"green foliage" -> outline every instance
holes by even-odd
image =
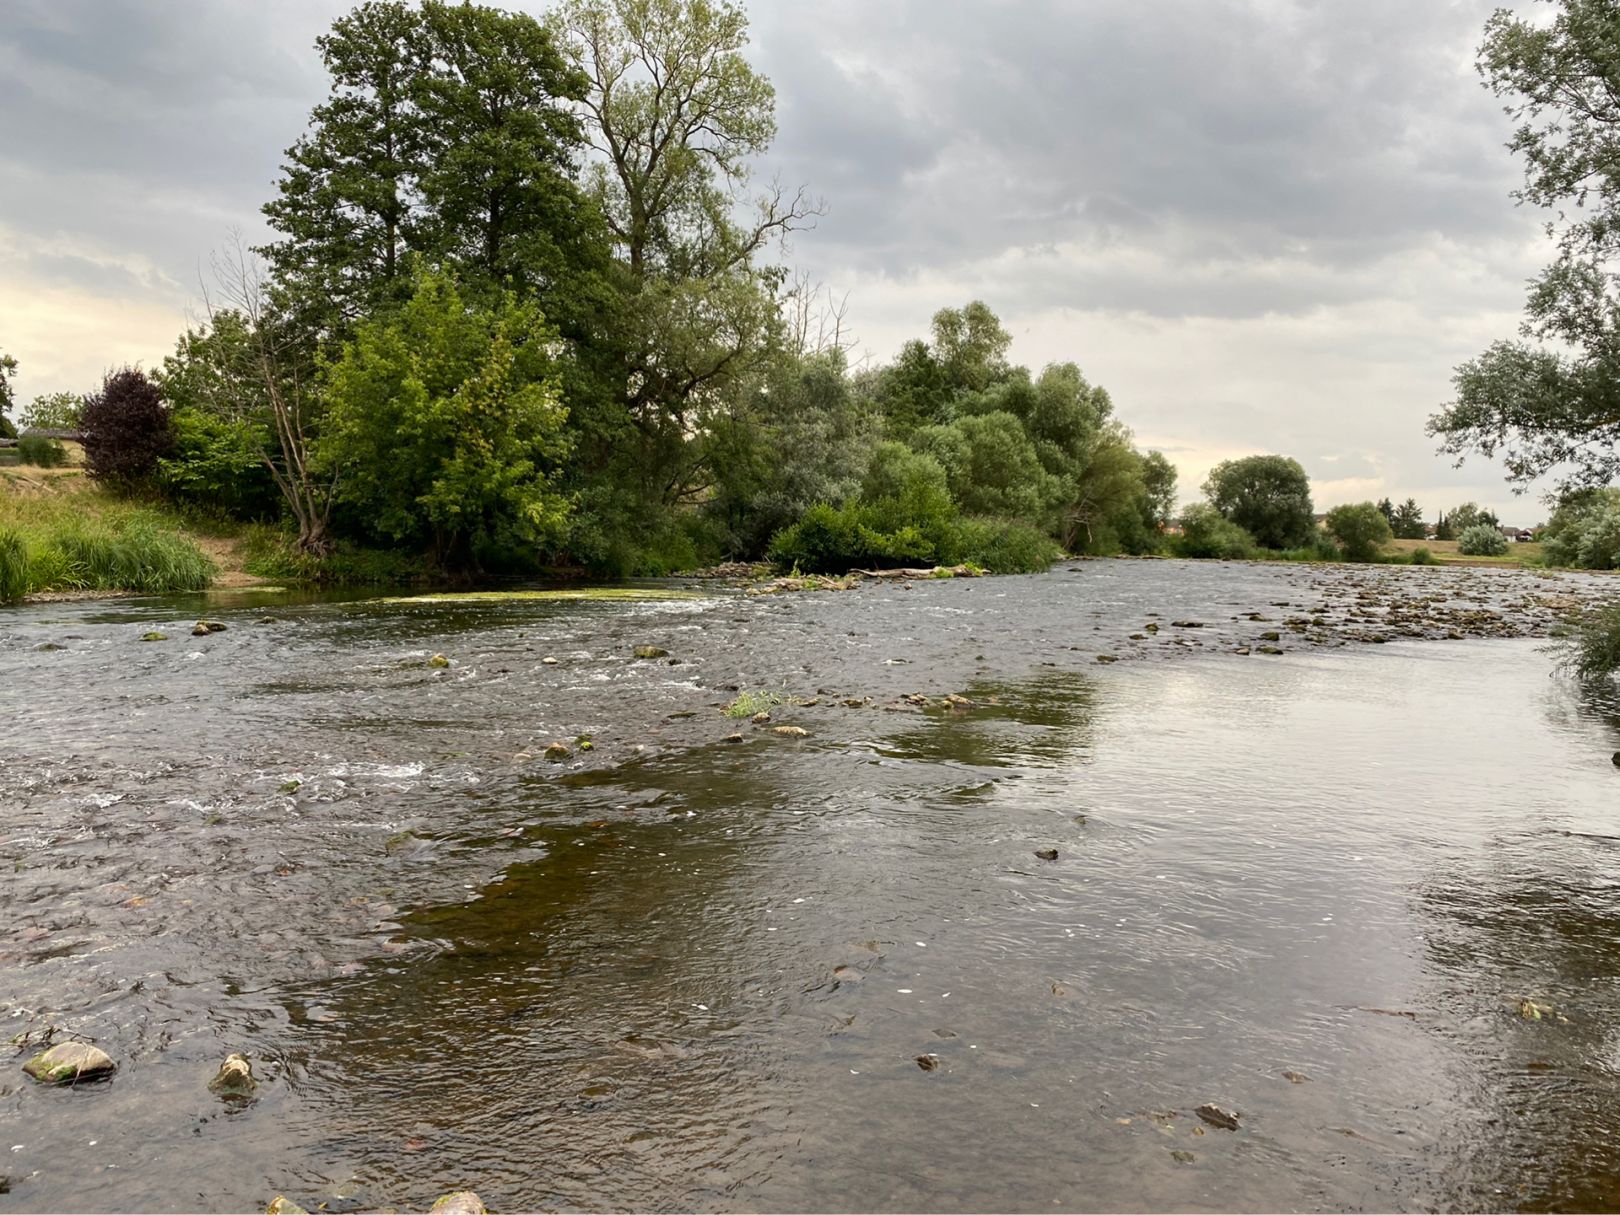
[[[1210,503],[1227,519],[1242,528],[1263,548],[1286,549],[1307,544],[1316,528],[1308,478],[1298,461],[1278,455],[1258,455],[1220,463],[1211,472],[1203,488]]]
[[[17,602],[32,589],[30,577],[28,545],[19,531],[8,527],[0,527],[0,604]]]
[[[864,403],[853,396],[841,352],[830,351],[801,358],[783,357],[775,360],[758,390],[748,396],[745,407],[716,417],[711,429],[709,453],[717,484],[702,511],[719,529],[719,548],[728,556],[752,558],[763,554],[771,536],[818,502],[842,502],[858,492],[872,453],[873,421]]]
[[[1620,316],[1613,305],[1618,278],[1612,264],[1620,212],[1620,60],[1615,53],[1615,12],[1612,0],[1559,0],[1550,22],[1499,8],[1487,21],[1477,67],[1517,125],[1510,147],[1524,159],[1525,180],[1515,199],[1548,211],[1555,259],[1530,285],[1521,341],[1498,341],[1477,358],[1455,369],[1455,399],[1430,419],[1429,428],[1447,454],[1501,457],[1511,480],[1522,485],[1562,468],[1561,489],[1603,486],[1620,477],[1620,410],[1616,409],[1616,385],[1620,383]]]
[[[158,462],[153,482],[160,491],[180,505],[204,508],[230,518],[260,520],[273,518],[281,504],[281,496],[263,454],[270,444],[262,424],[245,418],[210,413],[195,407],[176,408],[172,414],[174,449]]]
[[[1176,504],[1177,469],[1160,451],[1148,451],[1143,457],[1141,472],[1144,492],[1141,499],[1144,522],[1156,533],[1168,525]]]
[[[1426,534],[1426,526],[1421,508],[1414,499],[1410,498],[1392,511],[1388,518],[1393,537],[1403,539],[1423,539]]]
[[[1229,520],[1212,505],[1196,504],[1183,511],[1181,522],[1182,534],[1174,538],[1173,549],[1181,557],[1201,558],[1242,559],[1252,556],[1256,546],[1254,539],[1245,529]]]
[[[1346,560],[1354,562],[1367,562],[1375,560],[1380,550],[1393,538],[1390,524],[1384,513],[1372,501],[1356,504],[1346,504],[1335,507],[1326,515],[1326,529],[1338,543]]]
[[[21,420],[24,427],[33,428],[76,430],[80,428],[83,403],[83,397],[66,391],[37,396],[22,413]]]
[[[408,295],[411,255],[454,266],[464,280],[537,292],[551,305],[558,284],[566,295],[584,266],[594,263],[595,214],[582,201],[569,172],[585,138],[569,103],[584,97],[585,79],[565,61],[551,33],[528,14],[427,0],[418,7],[398,0],[370,0],[339,20],[317,41],[329,78],[329,97],[312,111],[309,132],[288,150],[277,197],[263,209],[280,238],[264,250],[294,309],[341,339],[359,319]]]
[[[1564,635],[1557,644],[1560,667],[1583,679],[1607,679],[1620,669],[1620,604],[1611,603],[1579,613],[1569,621]]]
[[[66,449],[57,440],[41,435],[24,434],[18,441],[19,463],[44,468],[64,467],[68,461]]]
[[[963,518],[944,531],[937,554],[938,561],[944,565],[970,565],[994,574],[1038,573],[1045,570],[1064,556],[1063,550],[1041,529],[1023,521],[1002,519]]]
[[[1409,558],[1410,565],[1431,566],[1440,564],[1427,546],[1419,546],[1412,551]]]
[[[1492,512],[1483,509],[1473,502],[1467,502],[1455,508],[1446,518],[1449,528],[1456,537],[1460,537],[1463,532],[1477,525],[1484,524],[1496,529],[1500,523],[1498,517]]]
[[[777,533],[769,544],[768,555],[775,564],[809,573],[842,573],[855,568],[873,568],[935,564],[937,544],[914,525],[896,525],[878,509],[854,501],[839,509],[823,503],[811,508],[799,521]]]
[[[1510,544],[1497,527],[1486,523],[1477,523],[1461,531],[1458,542],[1460,553],[1464,555],[1492,557],[1506,555]]]
[[[885,441],[874,447],[861,488],[860,502],[874,509],[879,517],[904,526],[930,529],[955,517],[957,510],[949,489],[947,471],[934,456],[918,452],[899,442]]]
[[[1058,483],[1043,468],[1034,446],[1017,417],[1004,411],[963,416],[950,425],[925,427],[913,436],[912,446],[936,460],[945,471],[949,492],[962,511],[971,514],[1002,515],[1039,520],[1059,494]]]
[[[734,719],[750,718],[761,712],[767,712],[772,708],[782,703],[784,697],[773,691],[743,691],[728,704],[723,711],[725,716]]]
[[[399,585],[428,579],[436,571],[426,559],[417,555],[365,547],[340,541],[318,554],[299,548],[295,535],[278,526],[259,524],[248,528],[243,538],[244,567],[249,573],[270,579],[336,586]]]
[[[473,565],[535,551],[560,536],[569,505],[553,486],[554,468],[566,451],[561,429],[567,413],[559,398],[551,347],[555,339],[536,307],[505,293],[492,308],[468,304],[443,272],[420,270],[410,298],[394,315],[364,322],[326,377],[330,414],[319,458],[337,474],[340,500],[378,537],[405,545],[430,543],[439,561]]]
[[[1620,489],[1583,490],[1566,495],[1559,503],[1541,536],[1544,557],[1549,564],[1592,569],[1620,569]]]

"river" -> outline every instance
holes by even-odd
[[[1601,580],[1507,572],[1087,561],[1048,574],[764,597],[705,587],[621,601],[233,594],[22,606],[0,614],[0,1026],[92,1039],[120,1063],[112,1081],[50,1090],[23,1077],[21,1049],[0,1076],[0,1210],[248,1210],[282,1193],[313,1210],[418,1209],[448,1189],[474,1188],[492,1208],[787,1210],[1620,1209],[1620,767],[1620,700],[1558,679],[1534,632]],[[216,1098],[205,1085],[229,1052],[248,1055],[260,1084],[250,1102]],[[721,714],[739,690],[783,697],[764,724]],[[1205,1103],[1238,1114],[1235,1131],[1200,1118]],[[191,637],[203,614],[227,629]]]

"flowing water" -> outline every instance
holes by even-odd
[[[1620,1208],[1620,767],[1620,705],[1558,679],[1532,639],[1335,644],[1297,627],[1281,655],[1235,654],[1276,619],[1373,593],[1523,601],[1528,575],[1098,562],[1051,574],[757,599],[726,592],[641,601],[341,599],[264,594],[29,606],[0,613],[0,1005],[6,1035],[50,1027],[97,1042],[121,1064],[112,1081],[48,1090],[22,1076],[23,1050],[0,1076],[0,1210],[260,1210],[277,1192],[329,1211],[420,1207],[447,1189],[475,1188],[492,1208],[791,1210]],[[234,1051],[251,1057],[260,1088],[246,1104],[212,1096],[206,1082]],[[721,715],[737,689],[786,696],[767,725]],[[1235,1131],[1197,1116],[1207,1102],[1238,1113]],[[228,629],[189,636],[202,613]]]

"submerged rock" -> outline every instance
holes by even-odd
[[[801,727],[790,725],[782,725],[774,728],[774,733],[781,736],[795,738],[808,737],[809,731]]]
[[[1058,859],[1059,854],[1056,848],[1035,849],[1034,855],[1039,859],[1050,861],[1054,861]]]
[[[938,1054],[926,1053],[916,1057],[916,1062],[920,1069],[926,1072],[936,1071],[940,1065],[940,1060]]]
[[[549,744],[544,751],[544,757],[553,762],[559,762],[569,759],[573,753],[565,743],[559,741]]]
[[[282,1195],[278,1195],[266,1208],[266,1215],[309,1215],[306,1209]]]
[[[429,667],[438,669],[447,668],[451,665],[450,661],[443,653],[435,653],[426,661]]]
[[[647,645],[639,645],[634,648],[634,656],[639,659],[654,659],[668,657],[668,651],[659,647]]]
[[[252,1073],[249,1061],[241,1054],[233,1053],[227,1057],[212,1080],[208,1084],[208,1088],[218,1095],[232,1097],[248,1097],[256,1090],[256,1081]]]
[[[56,1045],[36,1056],[24,1064],[24,1071],[37,1081],[47,1084],[67,1084],[82,1080],[92,1080],[110,1076],[117,1066],[110,1056],[95,1046],[80,1042],[69,1042]]]
[[[443,1195],[430,1206],[430,1215],[486,1215],[486,1208],[479,1196],[473,1191],[461,1191]]]
[[[203,636],[227,630],[227,626],[221,622],[199,619],[192,630],[192,636]]]

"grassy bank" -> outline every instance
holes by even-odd
[[[1539,542],[1511,542],[1507,553],[1500,557],[1468,556],[1460,553],[1458,541],[1396,539],[1390,542],[1385,551],[1408,555],[1419,547],[1428,548],[1438,564],[1485,567],[1518,568],[1543,567],[1542,546]]]
[[[127,503],[90,486],[76,470],[27,469],[0,469],[0,602],[11,602],[33,593],[74,591],[155,593],[204,589],[218,573],[215,561],[186,533],[178,520],[163,510]]]

